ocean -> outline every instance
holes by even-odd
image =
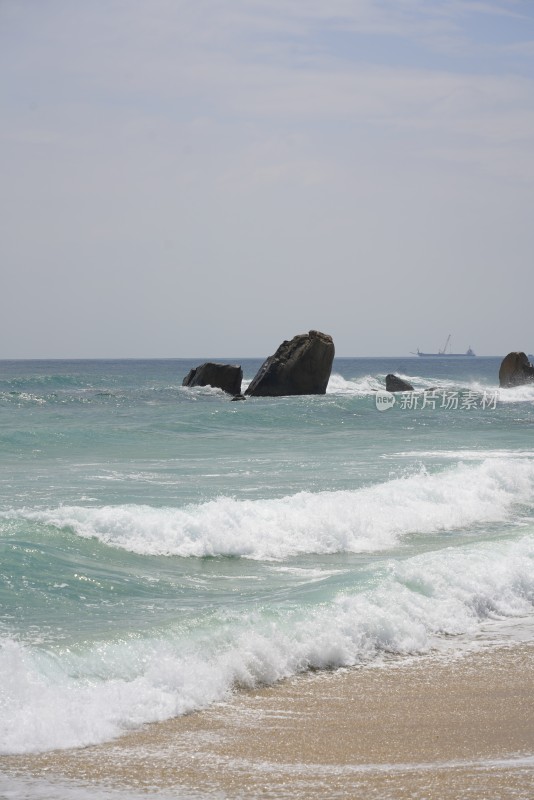
[[[532,641],[534,614],[534,386],[498,390],[499,358],[336,358],[325,396],[252,398],[236,403],[218,389],[181,387],[183,376],[201,360],[2,361],[0,370],[0,755],[34,754],[110,741],[142,726],[212,706],[236,692],[309,671],[375,664],[437,652],[449,653],[511,639]],[[377,409],[377,395],[391,371],[413,383],[416,395],[397,395],[393,406]],[[224,359],[242,365],[246,386],[263,359]],[[27,796],[13,777],[0,783],[6,797]],[[49,796],[34,785],[31,796]],[[71,795],[56,787],[56,797]]]

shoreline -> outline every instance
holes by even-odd
[[[85,782],[100,787],[159,796],[171,791],[174,798],[368,798],[416,799],[431,798],[531,798],[534,779],[534,642],[500,645],[447,657],[434,655],[394,660],[385,664],[300,675],[270,687],[235,693],[228,701],[199,712],[148,726],[106,744],[34,755],[0,757],[0,769],[7,775]]]

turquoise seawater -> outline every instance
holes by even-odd
[[[325,397],[253,398],[237,403],[216,389],[183,389],[182,379],[197,360],[0,362],[0,754],[32,752],[107,741],[149,721],[161,720],[209,705],[240,687],[269,683],[305,670],[375,662],[392,654],[403,657],[490,638],[505,621],[528,638],[534,617],[534,386],[498,391],[499,358],[449,359],[336,359]],[[389,371],[405,376],[419,390],[415,396],[398,395],[392,409],[377,411],[376,397]],[[262,361],[230,359],[242,364],[246,382],[251,380]]]

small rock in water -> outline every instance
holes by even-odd
[[[414,387],[408,382],[393,374],[387,374],[386,377],[386,391],[393,392],[397,392],[414,391]]]

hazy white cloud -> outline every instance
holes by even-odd
[[[16,327],[20,308],[4,299],[1,336],[3,356],[184,355],[263,354],[296,331],[318,326],[333,334],[342,354],[406,352],[423,343],[421,330],[432,326],[474,346],[481,353],[528,346],[534,235],[529,217],[534,179],[534,82],[529,35],[533,40],[531,3],[511,0],[480,2],[404,0],[308,0],[217,1],[143,0],[18,2],[3,0],[0,10],[1,153],[0,232],[9,297],[23,301],[25,325]],[[523,288],[513,310],[502,317],[501,298],[511,277]],[[402,330],[394,311],[401,305]]]

